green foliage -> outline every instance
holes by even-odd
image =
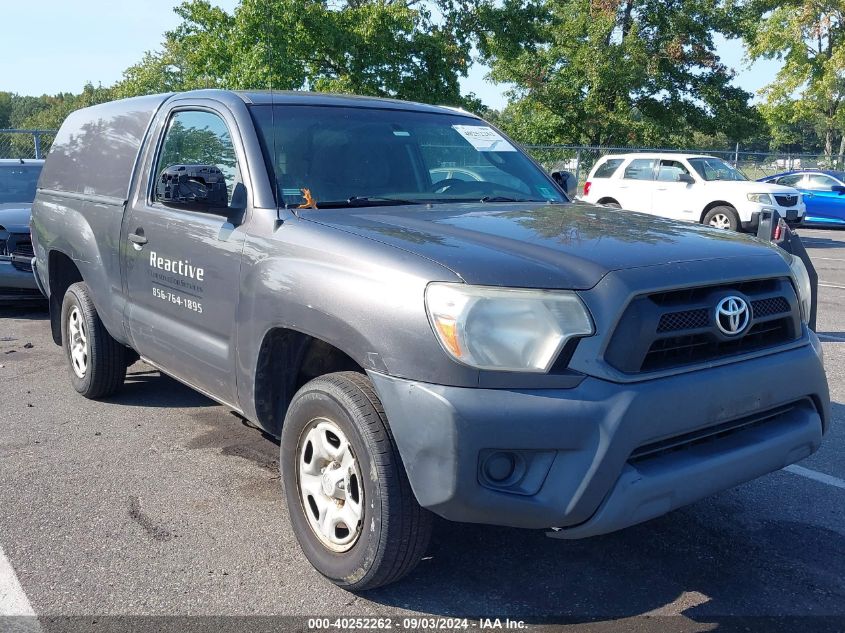
[[[768,103],[762,111],[773,131],[773,145],[780,147],[800,145],[805,149],[806,133],[811,127],[821,139],[825,153],[830,156],[834,150],[834,138],[845,130],[845,28],[845,6],[841,0],[749,0],[742,6],[744,17],[741,30],[747,42],[751,59],[766,58],[783,60],[783,65],[776,78],[762,91]]]
[[[491,65],[493,79],[513,84],[512,102],[500,118],[507,129],[519,138],[532,141],[616,145],[642,144],[659,145],[697,130],[714,133],[720,129],[733,139],[745,139],[760,125],[754,111],[747,106],[750,94],[729,84],[734,73],[721,63],[714,50],[713,33],[732,29],[731,10],[718,0],[527,0],[477,0],[476,25],[482,57]]]
[[[161,51],[146,54],[142,61],[128,69],[115,91],[122,96],[205,87],[244,88],[302,89],[392,97],[429,102],[476,106],[478,101],[461,97],[458,77],[466,74],[470,61],[470,43],[457,27],[449,4],[442,3],[435,17],[431,3],[378,0],[349,0],[340,3],[309,0],[243,0],[231,15],[205,0],[189,0],[176,9],[183,23],[167,34]]]

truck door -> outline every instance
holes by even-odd
[[[625,167],[618,185],[618,201],[623,209],[648,213],[652,213],[652,197],[654,185],[654,174],[656,160],[651,158],[641,159],[637,158],[630,161]]]
[[[168,373],[232,405],[237,405],[234,365],[235,320],[239,291],[239,275],[244,236],[235,217],[245,212],[245,187],[241,180],[238,157],[231,129],[237,129],[231,116],[208,108],[175,106],[166,114],[157,146],[148,149],[142,163],[137,194],[130,199],[122,230],[124,279],[127,294],[126,327],[135,350]],[[230,209],[214,209],[166,203],[157,200],[155,184],[161,172],[171,165],[216,165],[225,176]]]
[[[653,213],[662,217],[677,219],[697,221],[696,213],[694,212],[696,195],[693,190],[700,185],[679,180],[680,177],[686,176],[691,177],[690,172],[681,161],[670,159],[661,159],[658,163],[652,205]]]

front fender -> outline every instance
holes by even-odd
[[[248,417],[254,417],[254,389],[261,345],[267,333],[274,328],[290,329],[327,342],[345,353],[362,367],[390,375],[432,381],[455,380],[461,383],[477,383],[477,372],[448,360],[436,340],[428,322],[424,306],[424,289],[431,280],[459,281],[454,273],[434,262],[372,240],[296,218],[284,222],[270,237],[248,238],[244,251],[238,312],[237,364],[239,401]]]

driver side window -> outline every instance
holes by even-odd
[[[178,111],[170,118],[153,176],[158,177],[165,168],[175,165],[215,165],[220,169],[225,178],[229,204],[231,204],[235,184],[240,178],[232,140],[225,122],[219,115],[205,111]]]
[[[801,183],[804,178],[804,174],[789,174],[791,175],[784,176],[776,180],[776,184],[787,186],[791,186],[795,187],[801,184]]]
[[[836,180],[829,176],[822,174],[809,174],[805,188],[809,190],[820,191],[832,191],[833,186],[839,184]]]
[[[682,163],[672,160],[661,160],[660,163],[657,176],[657,180],[663,182],[677,182],[680,175],[684,174],[689,175],[689,173]]]

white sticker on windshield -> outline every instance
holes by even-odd
[[[516,151],[516,148],[512,145],[498,133],[488,126],[460,125],[451,126],[462,136],[478,151],[494,151],[498,152],[511,151]]]

